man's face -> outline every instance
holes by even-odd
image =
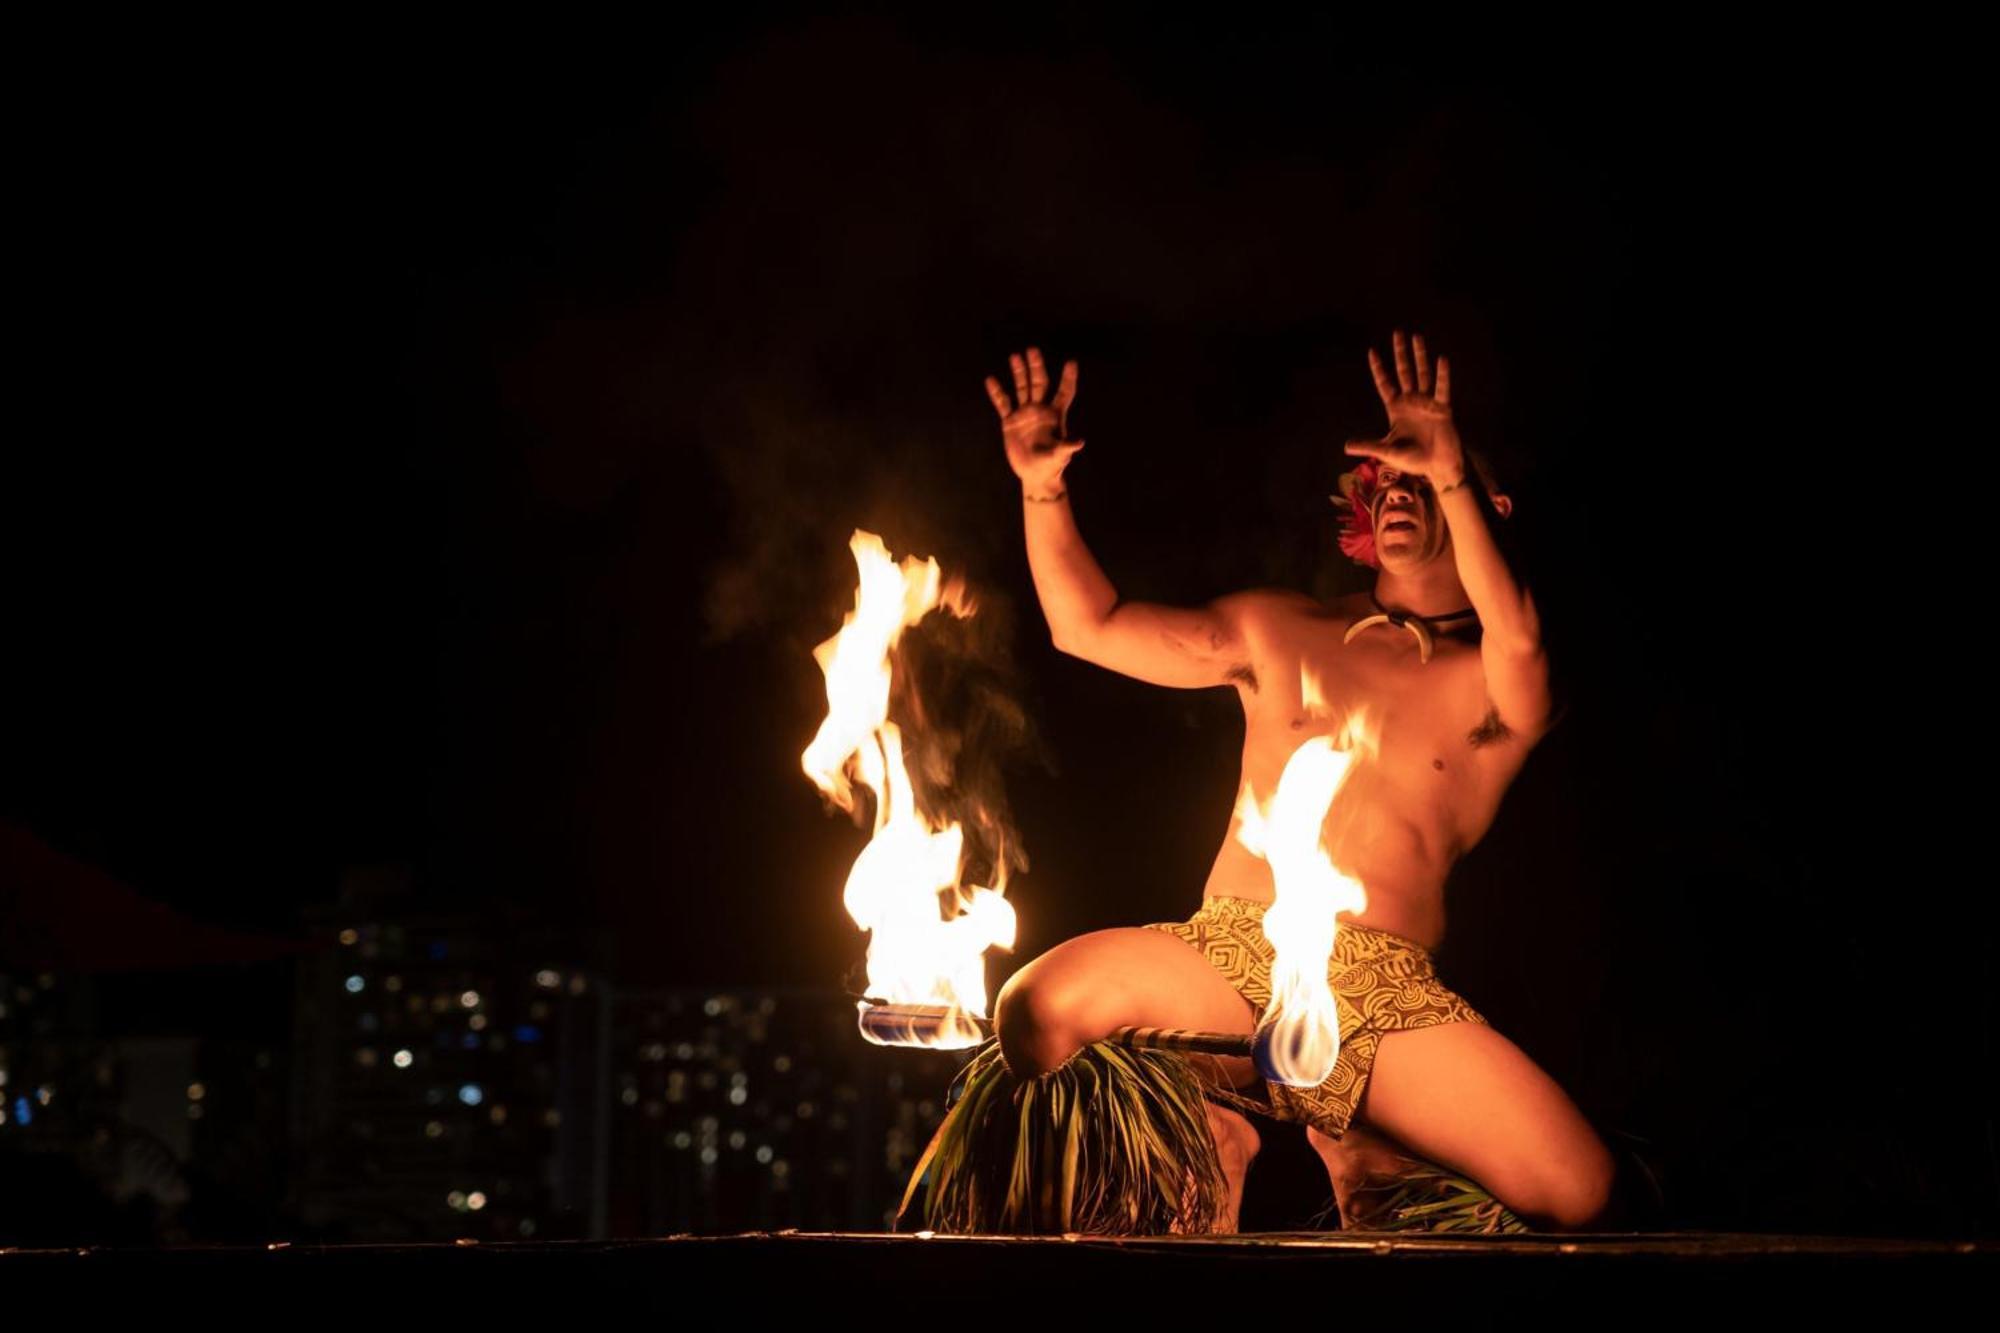
[[[1399,571],[1413,569],[1445,554],[1450,548],[1450,533],[1437,508],[1436,498],[1426,478],[1404,475],[1385,463],[1380,467],[1374,503],[1374,526],[1377,556],[1382,568]]]

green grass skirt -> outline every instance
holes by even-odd
[[[1185,1058],[1174,1053],[1093,1042],[1056,1070],[1025,1082],[1006,1069],[996,1040],[985,1043],[954,1080],[944,1121],[910,1177],[899,1220],[921,1184],[928,1183],[923,1216],[927,1229],[963,1234],[1153,1234],[1210,1232],[1227,1210],[1227,1185],[1207,1115],[1201,1081]]]
[[[897,1216],[900,1224],[920,1187],[926,1186],[923,1227],[956,1234],[1199,1234],[1212,1232],[1227,1210],[1227,1184],[1207,1115],[1204,1086],[1183,1055],[1098,1042],[1085,1047],[1062,1066],[1036,1079],[1021,1081],[1003,1064],[997,1040],[987,1041],[952,1082],[944,1120],[912,1173]],[[1495,1234],[1528,1231],[1528,1226],[1475,1182],[1420,1159],[1397,1154],[1393,1168],[1352,1183],[1337,1213],[1348,1229]]]

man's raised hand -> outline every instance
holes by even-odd
[[[1423,337],[1417,334],[1412,343],[1399,329],[1393,336],[1396,375],[1393,382],[1376,350],[1369,348],[1369,367],[1389,421],[1389,431],[1378,440],[1350,440],[1343,451],[1348,455],[1371,457],[1399,471],[1448,484],[1463,475],[1464,459],[1450,404],[1450,371],[1447,357],[1438,356],[1434,372]]]
[[[1050,399],[1048,375],[1040,349],[1029,347],[1024,357],[1018,354],[1009,356],[1016,396],[1010,399],[998,378],[988,376],[984,384],[1000,420],[1009,464],[1024,485],[1024,494],[1046,499],[1062,492],[1061,476],[1072,456],[1084,446],[1084,441],[1067,438],[1066,415],[1075,397],[1079,368],[1074,360],[1065,363],[1059,385]]]

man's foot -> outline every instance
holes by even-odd
[[[1244,1184],[1248,1170],[1261,1145],[1260,1137],[1248,1118],[1233,1110],[1209,1102],[1206,1108],[1228,1186],[1228,1200],[1225,1214],[1214,1229],[1218,1233],[1236,1233],[1238,1227]]]

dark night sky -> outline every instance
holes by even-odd
[[[1025,959],[1072,932],[1189,912],[1226,821],[1242,724],[1231,693],[1161,691],[1053,653],[1027,577],[1016,494],[979,381],[1027,341],[1083,363],[1073,497],[1086,538],[1125,596],[1187,603],[1256,582],[1346,590],[1327,504],[1346,437],[1379,429],[1364,350],[1409,325],[1454,356],[1465,428],[1514,478],[1522,546],[1576,704],[1453,884],[1445,974],[1597,1108],[1636,1125],[1698,1119],[1708,1132],[1817,1107],[1821,1152],[1847,1151],[1874,1116],[1977,1154],[1991,1208],[1991,1127],[1967,1073],[1992,1060],[1990,1006],[1970,948],[1988,916],[1941,878],[1964,834],[1930,777],[1953,755],[1934,724],[1967,670],[1890,607],[1954,608],[1944,543],[1897,534],[1885,422],[1928,424],[1925,301],[1952,266],[1949,210],[1917,229],[1908,210],[1937,187],[1916,147],[1923,115],[1880,80],[1660,35],[1639,67],[1383,45],[1334,24],[1228,32],[1084,19],[998,34],[855,19],[719,30],[617,50],[352,41],[244,71],[130,59],[91,67],[40,148],[31,384],[61,406],[9,496],[20,557],[5,812],[58,846],[205,920],[284,927],[354,864],[410,862],[428,899],[526,904],[615,929],[630,974],[664,982],[833,984],[861,946],[837,901],[859,835],[825,814],[795,764],[823,705],[810,653],[853,595],[844,539],[859,525],[965,572],[985,597],[993,667],[1032,719],[1006,780],[1033,868],[1017,885]]]

